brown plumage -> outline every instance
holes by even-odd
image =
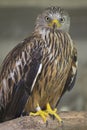
[[[51,7],[47,9],[42,13],[42,14],[37,17],[35,29],[31,36],[25,39],[14,48],[6,57],[2,64],[2,66],[0,74],[0,117],[1,121],[3,121],[18,117],[19,116],[24,112],[28,113],[32,111],[32,112],[36,111],[37,103],[40,105],[41,109],[45,109],[47,103],[48,101],[52,108],[54,108],[58,103],[58,102],[63,94],[66,90],[70,90],[73,86],[75,81],[77,70],[77,51],[69,34],[68,33],[69,25],[70,20],[68,14],[62,9],[58,7]],[[63,19],[64,17],[65,19],[65,23],[64,23]],[[54,19],[58,19],[58,23]]]

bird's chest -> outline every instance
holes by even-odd
[[[58,58],[60,57],[56,57],[53,61],[50,61],[48,57],[48,61],[44,64],[43,62],[44,68],[43,66],[42,71],[38,78],[38,79],[32,93],[31,98],[33,101],[33,106],[35,107],[38,102],[42,109],[43,108],[46,106],[46,105],[48,101],[53,108],[56,104],[61,95],[62,91],[64,87],[65,81],[66,80],[63,71],[65,71],[65,70],[62,65],[61,67],[61,63],[62,64],[61,62],[59,66]]]
[[[43,109],[46,105],[48,101],[52,107],[56,107],[55,106],[57,102],[61,96],[62,91],[63,91],[66,80],[71,66],[71,52],[70,45],[62,43],[63,44],[59,44],[55,41],[59,39],[56,39],[55,37],[54,41],[52,41],[53,39],[53,38],[51,39],[52,43],[49,47],[45,47],[43,50],[44,54],[42,62],[42,68],[41,72],[38,77],[33,90],[31,95],[30,95],[27,107],[29,112],[30,111],[32,110],[34,111],[38,103]]]
[[[40,76],[40,80],[38,80],[38,84],[37,82],[40,92],[39,91],[41,102],[41,104],[43,99],[43,102],[49,102],[53,104],[55,104],[51,102],[54,102],[56,96],[56,100],[58,100],[58,96],[60,96],[62,88],[60,84],[61,84],[61,80],[62,82],[64,77],[63,76],[64,67],[63,69],[62,63],[57,62],[59,61],[59,57],[56,57],[56,58],[52,60],[52,59],[47,61],[47,62],[44,66],[44,67]]]

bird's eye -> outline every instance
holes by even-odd
[[[65,19],[64,17],[61,17],[60,20],[61,23],[64,23]]]
[[[45,20],[48,22],[50,19],[48,16],[45,16]]]

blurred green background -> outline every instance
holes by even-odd
[[[26,37],[30,35],[34,28],[34,26],[35,20],[38,14],[45,8],[49,6],[55,5],[64,7],[69,13],[71,18],[71,24],[70,33],[72,37],[72,38],[76,43],[76,44],[78,51],[78,59],[79,63],[77,80],[74,88],[69,93],[67,92],[63,97],[60,103],[59,104],[59,108],[62,110],[76,110],[78,111],[83,110],[87,110],[87,0],[42,0],[0,0],[0,64],[1,64],[7,53],[22,40]]]

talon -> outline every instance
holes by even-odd
[[[62,123],[63,122],[59,115],[56,113],[57,111],[56,107],[53,111],[52,109],[53,108],[51,108],[49,103],[47,103],[47,107],[46,112],[49,114],[54,115],[54,117],[56,117],[59,122]]]
[[[38,111],[36,113],[30,112],[30,115],[33,116],[41,116],[44,122],[48,121],[47,120],[48,113],[45,111],[41,110],[39,105],[38,104],[36,110]]]

